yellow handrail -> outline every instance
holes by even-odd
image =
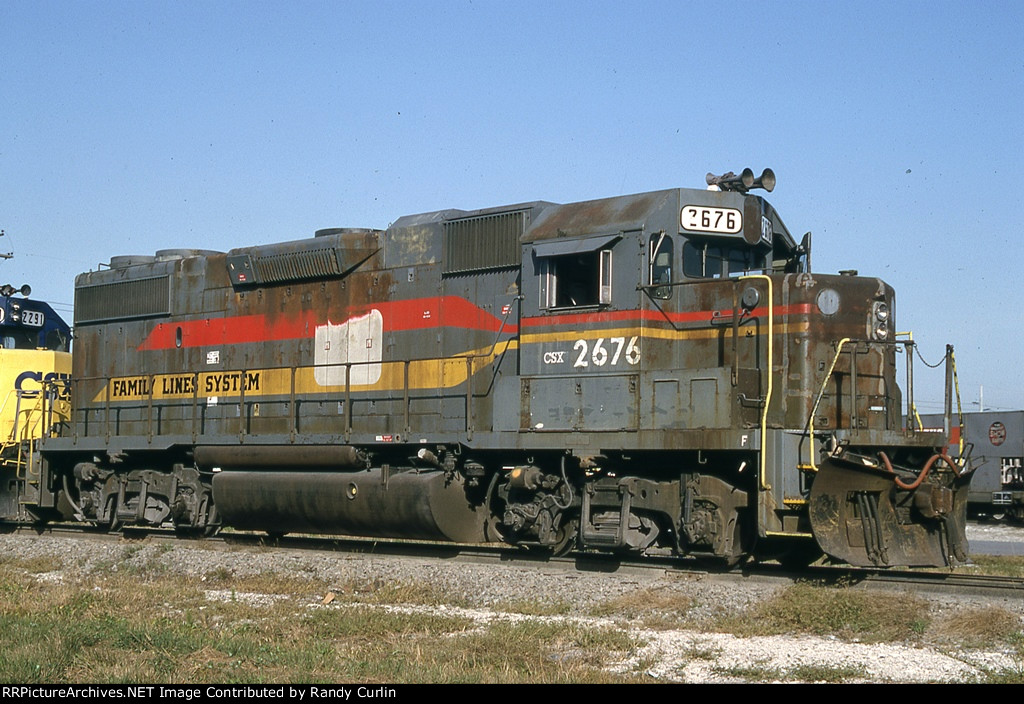
[[[44,432],[44,391],[27,393],[11,389],[0,406],[0,413],[5,410],[12,395],[19,399],[12,414],[11,429],[9,437],[0,440],[0,448],[5,451],[12,448],[16,448],[14,463],[17,479],[25,479],[21,471],[34,458],[36,439]],[[35,398],[35,403],[21,406],[20,399]],[[10,460],[4,460],[5,465]]]
[[[959,434],[958,451],[962,462],[964,461],[963,456],[965,444],[964,435],[965,424],[964,420],[957,372],[956,367],[955,355],[951,346],[949,351],[957,403],[958,424],[960,430]]]
[[[844,338],[839,341],[836,353],[825,377],[823,380],[821,388],[812,407],[808,422],[808,430],[810,442],[810,466],[812,471],[817,472],[818,468],[815,461],[814,432],[814,417],[818,407],[826,389],[828,382],[831,377],[845,344],[851,341],[851,338]]]

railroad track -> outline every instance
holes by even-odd
[[[949,593],[980,596],[1004,596],[1016,598],[1024,598],[1024,579],[1004,576],[963,574],[954,572],[912,571],[853,570],[836,568],[839,573],[847,573],[850,578],[860,578],[864,586],[871,588],[899,589],[949,594]]]
[[[1024,598],[1024,578],[965,574],[952,571],[924,570],[889,570],[835,566],[814,566],[797,571],[772,563],[751,563],[732,569],[694,558],[660,557],[636,558],[594,553],[574,553],[563,556],[499,545],[471,545],[354,537],[290,535],[275,537],[257,533],[225,532],[213,537],[191,539],[178,537],[169,529],[133,529],[112,533],[88,530],[76,525],[54,524],[41,529],[24,526],[14,527],[9,532],[109,541],[147,541],[181,545],[201,545],[206,549],[269,548],[302,552],[315,551],[397,558],[533,567],[551,570],[625,575],[654,571],[681,577],[726,580],[755,580],[784,583],[803,581],[854,588],[996,597]]]

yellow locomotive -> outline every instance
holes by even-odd
[[[0,502],[0,521],[25,521],[33,517],[26,507],[38,503],[39,479],[38,445],[40,438],[56,431],[59,425],[70,420],[70,407],[67,383],[71,372],[70,327],[47,303],[29,299],[30,287],[26,285],[19,289],[5,285],[0,287],[0,391],[3,395],[0,405]]]

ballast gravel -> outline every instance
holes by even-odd
[[[645,674],[662,682],[725,683],[749,681],[736,673],[755,671],[771,674],[760,681],[806,681],[806,677],[791,674],[813,667],[867,673],[848,682],[906,683],[971,682],[982,680],[987,672],[1024,672],[1024,664],[1015,650],[966,650],[953,645],[887,644],[847,642],[834,637],[784,636],[739,637],[694,626],[723,613],[740,614],[783,587],[754,579],[719,578],[708,574],[652,570],[607,573],[561,570],[544,567],[327,552],[239,547],[223,549],[204,542],[96,541],[20,533],[0,536],[0,554],[8,560],[27,560],[46,556],[63,565],[61,569],[35,575],[40,581],[69,581],[80,575],[138,569],[158,563],[162,572],[204,579],[206,575],[227,573],[239,577],[268,573],[297,574],[330,585],[426,584],[460,606],[388,604],[376,608],[465,616],[483,625],[498,620],[542,619],[618,627],[628,631],[640,647],[609,668],[616,672]],[[638,592],[689,597],[694,605],[685,616],[690,628],[648,628],[612,613],[601,617],[590,616],[599,605]],[[1024,622],[1024,604],[1020,599],[981,599],[923,594],[934,612],[947,612],[968,606],[996,605]],[[574,604],[568,615],[530,616],[508,606],[528,604]],[[243,600],[256,606],[275,602],[279,596],[219,591],[211,585],[206,598]],[[1024,540],[1021,528],[995,533],[989,528],[984,540]],[[343,608],[327,594],[312,597],[308,608]]]

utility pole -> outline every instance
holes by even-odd
[[[7,253],[0,253],[0,258],[5,259],[10,259],[14,257],[13,252],[9,252]],[[0,231],[0,237],[3,237],[5,233],[1,228]]]

